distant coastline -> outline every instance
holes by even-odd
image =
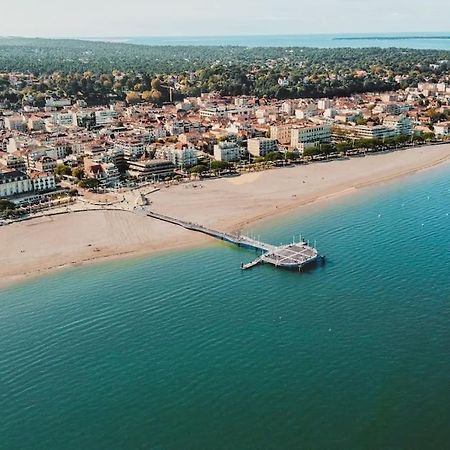
[[[440,30],[429,34],[425,32],[373,34],[332,34],[268,35],[241,35],[219,36],[120,36],[88,37],[84,40],[132,44],[137,45],[158,46],[233,46],[253,48],[258,47],[282,47],[335,48],[350,47],[354,48],[377,47],[385,48],[392,47],[418,49],[450,50],[450,32]]]
[[[431,39],[438,40],[450,40],[450,35],[448,36],[365,36],[343,37],[345,36],[338,37],[334,37],[333,40],[355,40],[353,41],[362,40],[427,40]]]

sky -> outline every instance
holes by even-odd
[[[170,0],[165,2],[160,0],[19,0],[10,1],[1,0],[0,13],[1,19],[0,36],[54,37],[123,37],[146,36],[202,36],[274,34],[348,33],[425,32],[450,32],[450,19],[449,0],[214,0]]]

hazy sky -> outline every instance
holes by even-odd
[[[0,14],[1,18],[0,35],[60,37],[88,37],[188,35],[194,36],[205,35],[286,34],[420,31],[450,31],[450,0],[170,0],[166,1],[144,0],[24,0],[1,1]]]

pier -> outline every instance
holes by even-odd
[[[264,263],[270,264],[276,267],[290,269],[301,270],[305,267],[315,263],[321,258],[315,248],[308,245],[305,241],[297,242],[286,245],[277,246],[270,244],[245,236],[232,234],[214,230],[204,226],[153,212],[147,212],[147,216],[164,222],[176,225],[188,230],[201,233],[241,247],[247,248],[261,252],[260,256],[251,262],[246,264],[242,264],[241,267],[244,271],[251,268],[259,264]]]

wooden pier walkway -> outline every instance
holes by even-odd
[[[192,223],[153,212],[147,212],[147,216],[169,223],[180,226],[186,229],[202,233],[218,239],[232,243],[236,245],[266,252],[272,251],[277,248],[273,245],[258,241],[249,237],[241,235],[235,235],[214,230],[198,224]]]

